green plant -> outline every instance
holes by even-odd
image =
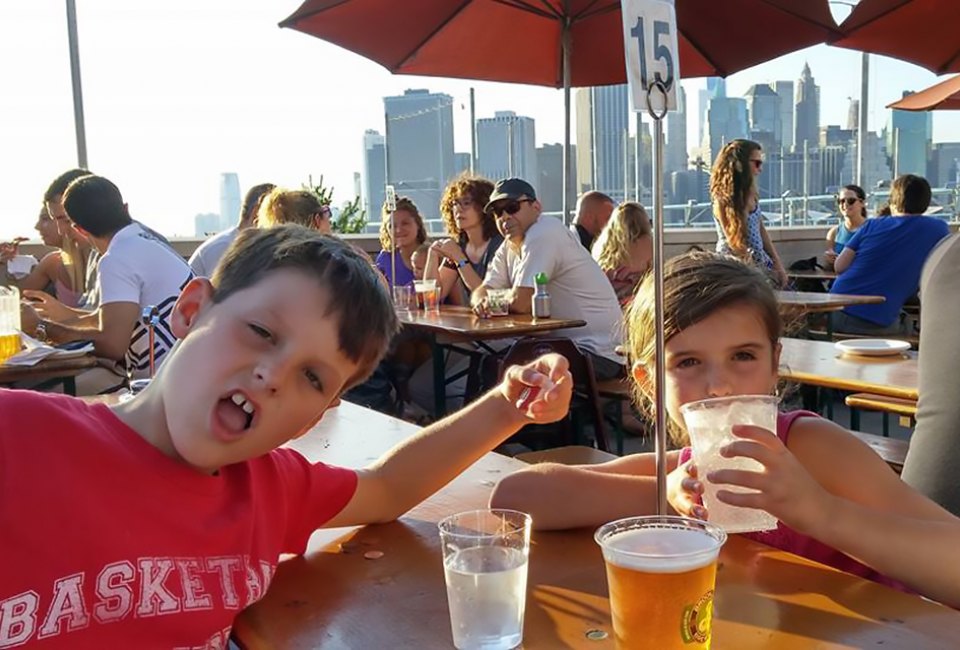
[[[345,202],[341,207],[339,213],[331,222],[333,232],[341,234],[356,234],[363,233],[367,222],[365,210],[360,207],[360,196],[355,196],[352,201]],[[322,205],[332,206],[334,187],[324,187],[323,176],[321,176],[317,185],[314,184],[311,175],[307,183],[302,186],[304,190],[314,193]]]

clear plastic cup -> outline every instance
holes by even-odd
[[[507,510],[475,510],[452,515],[439,523],[452,632],[455,647],[459,650],[509,650],[517,647],[522,643],[531,527],[531,517],[524,513]]]
[[[719,398],[713,398],[685,404],[681,408],[687,432],[691,442],[694,460],[704,487],[703,501],[709,512],[710,521],[724,528],[727,533],[737,533],[770,530],[777,527],[777,518],[762,510],[732,506],[719,501],[716,496],[717,491],[722,489],[734,492],[751,493],[749,489],[712,483],[706,478],[709,472],[721,469],[732,469],[752,471],[763,471],[763,466],[753,459],[741,457],[727,458],[720,456],[718,449],[738,439],[732,433],[733,425],[751,425],[763,428],[775,435],[779,397],[765,395],[742,395]]]
[[[509,314],[511,289],[487,289],[487,305],[489,316],[505,316]]]
[[[433,279],[429,280],[417,280],[414,284],[417,297],[417,301],[425,312],[439,312],[439,299],[440,289],[437,280]]]
[[[414,311],[417,307],[416,296],[413,285],[399,285],[392,288],[394,305],[397,311],[406,312]]]
[[[726,540],[726,533],[714,524],[684,517],[666,516],[647,516],[623,519],[606,524],[597,530],[594,537],[602,550],[606,566],[612,620],[617,647],[625,649],[676,650],[706,649],[710,647],[717,561],[720,549]]]

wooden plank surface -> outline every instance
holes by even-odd
[[[847,306],[869,304],[876,304],[885,302],[885,298],[881,296],[871,296],[794,291],[777,291],[778,302],[782,308],[801,311],[810,313],[817,312],[838,311]]]
[[[531,315],[510,314],[505,316],[485,318],[479,318],[467,307],[441,306],[439,313],[419,310],[397,312],[402,325],[426,330],[458,340],[485,340],[517,337],[526,335],[585,326],[587,322],[577,319],[536,319]]]
[[[884,357],[869,357],[844,354],[837,350],[832,342],[789,338],[783,338],[780,365],[780,377],[795,382],[854,392],[864,392],[916,401],[919,396],[918,384],[919,380],[917,354],[913,352]]]
[[[46,379],[72,377],[96,366],[98,361],[91,353],[80,356],[60,359],[54,358],[43,359],[33,366],[22,366],[0,365],[0,384],[9,384],[21,381],[41,381]]]
[[[355,530],[323,531],[313,536],[309,554],[282,562],[265,599],[241,614],[234,633],[247,650],[310,648],[443,648],[452,646],[436,521],[453,512],[485,506],[493,483],[502,475],[525,464],[490,453],[451,484],[397,522]],[[960,612],[874,584],[733,535],[720,555],[713,647],[720,650],[887,647],[916,650],[953,647],[960,636]],[[583,648],[598,649],[613,648],[603,560],[589,529],[563,532],[533,533],[523,648],[529,649]],[[326,416],[316,429],[292,445],[312,458],[357,467],[369,462],[393,442],[413,432],[412,426],[346,403]],[[604,640],[589,640],[585,635],[593,629],[608,633]],[[382,551],[380,559],[365,559],[368,549]]]
[[[799,271],[787,269],[786,274],[789,278],[798,279],[810,279],[828,281],[835,280],[838,276],[837,272],[821,269]]]

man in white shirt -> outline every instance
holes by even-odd
[[[257,211],[263,197],[269,192],[274,189],[275,185],[268,183],[252,186],[247,192],[241,206],[239,222],[234,226],[220,233],[209,238],[200,245],[189,259],[189,264],[194,273],[200,277],[211,277],[222,256],[241,230],[255,226]]]
[[[108,392],[123,386],[127,377],[142,378],[149,376],[150,364],[149,330],[141,317],[145,307],[157,307],[159,318],[154,334],[153,356],[158,367],[175,342],[168,320],[171,310],[183,287],[193,276],[188,264],[172,250],[131,219],[118,188],[105,178],[88,174],[71,182],[63,196],[63,205],[74,227],[89,239],[101,255],[97,269],[100,303],[96,311],[59,320],[49,315],[40,304],[36,310],[26,305],[22,311],[23,330],[58,343],[83,340],[93,341],[96,355],[103,360],[102,366],[77,378],[78,394]]]
[[[606,379],[623,375],[624,368],[615,349],[622,335],[622,313],[614,291],[609,281],[575,234],[556,218],[541,216],[541,205],[532,186],[520,178],[503,179],[497,183],[484,212],[495,215],[498,227],[505,239],[488,268],[484,282],[472,293],[471,304],[478,314],[487,315],[487,289],[511,289],[510,312],[524,314],[531,313],[536,274],[543,273],[547,275],[552,317],[585,320],[587,326],[556,332],[571,339],[585,352],[591,356],[597,378]]]

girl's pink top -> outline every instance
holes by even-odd
[[[879,573],[845,554],[806,535],[796,531],[782,523],[778,523],[777,529],[743,534],[747,538],[783,550],[858,576],[883,584],[902,591],[913,593],[908,587]],[[820,417],[816,414],[808,411],[798,410],[778,414],[777,423],[777,434],[785,446],[788,444],[789,431],[795,421],[805,417]],[[680,463],[686,462],[693,456],[690,446],[681,450]]]

